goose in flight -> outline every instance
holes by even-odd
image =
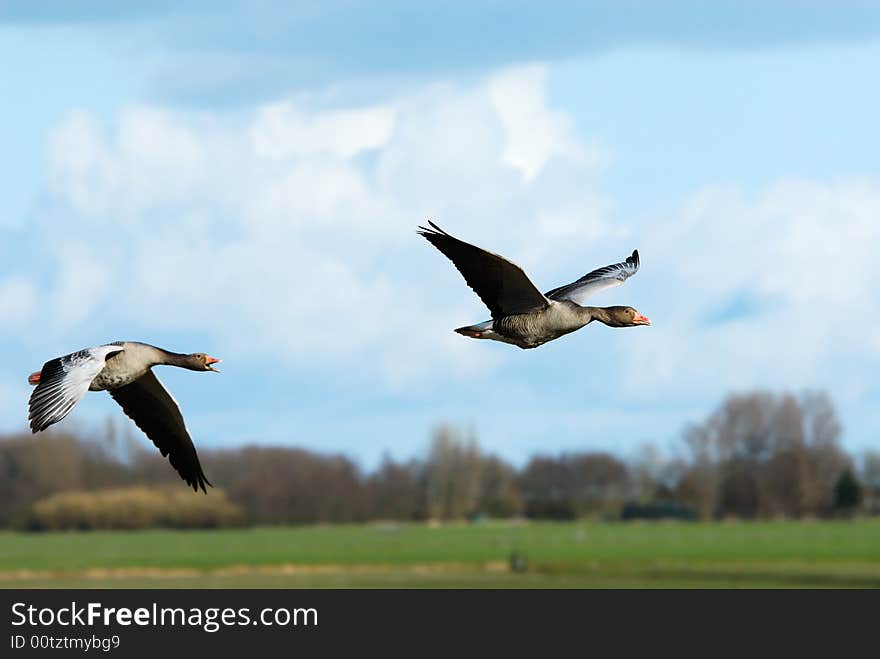
[[[203,353],[185,354],[173,353],[145,343],[122,341],[85,349],[46,362],[41,370],[29,375],[28,383],[36,386],[29,400],[29,423],[34,434],[64,419],[77,402],[89,391],[107,390],[123,410],[169,460],[171,465],[194,491],[206,492],[205,485],[211,485],[205,476],[177,403],[151,370],[154,365],[172,365],[196,371],[218,371],[212,365],[222,361]]]
[[[451,236],[432,222],[429,227],[419,227],[419,233],[453,262],[468,284],[490,310],[493,319],[478,324],[457,328],[455,332],[472,338],[493,340],[514,344],[523,349],[534,348],[578,329],[595,320],[611,327],[628,327],[651,324],[649,319],[630,306],[594,307],[582,305],[585,300],[599,291],[620,285],[639,270],[639,255],[636,249],[625,261],[596,269],[573,282],[542,294],[519,266],[503,257]]]

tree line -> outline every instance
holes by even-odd
[[[96,528],[134,523],[197,526],[233,524],[290,524],[362,522],[374,520],[451,520],[524,516],[536,519],[675,517],[710,519],[725,518],[819,517],[880,513],[880,453],[869,452],[854,459],[840,447],[841,426],[830,398],[824,393],[781,394],[755,392],[728,396],[706,420],[686,427],[679,441],[665,451],[649,443],[628,459],[605,452],[575,451],[554,455],[535,455],[520,468],[481,448],[474,434],[447,425],[436,428],[424,456],[398,462],[386,455],[377,468],[367,472],[345,455],[319,453],[299,448],[256,446],[202,451],[202,463],[217,488],[176,516],[162,512],[168,505],[183,506],[181,499],[168,490],[191,497],[167,463],[127,427],[122,433],[112,424],[96,436],[57,431],[38,437],[23,434],[0,437],[0,526],[20,528]],[[137,508],[139,516],[124,513]]]

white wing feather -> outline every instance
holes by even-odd
[[[36,433],[63,419],[86,393],[91,383],[104,367],[108,356],[123,351],[119,345],[105,345],[98,347],[86,349],[46,362],[41,370],[40,381],[30,397],[29,406],[29,419],[32,432]]]
[[[638,251],[634,250],[631,256],[624,261],[597,269],[585,275],[576,281],[545,293],[546,297],[556,300],[569,300],[581,305],[590,297],[603,290],[614,287],[619,286],[638,271],[640,264]]]

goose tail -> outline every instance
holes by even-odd
[[[490,320],[482,323],[456,328],[454,331],[464,336],[477,339],[484,338],[488,338],[487,333],[491,333],[493,328],[493,321]]]

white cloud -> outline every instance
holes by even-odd
[[[195,135],[192,128],[177,115],[154,108],[133,107],[120,114],[114,133],[110,134],[87,112],[73,112],[50,134],[48,146],[51,191],[83,220],[95,223],[105,222],[116,226],[130,222],[137,222],[135,215],[147,209],[183,203],[192,192],[208,184],[205,174],[217,168],[217,163],[207,163],[202,138]],[[211,122],[206,122],[205,130],[212,130]]]
[[[90,114],[77,111],[69,114],[62,125],[50,134],[47,148],[49,164],[52,174],[49,180],[51,191],[72,207],[79,214],[87,217],[108,211],[108,193],[115,185],[116,173],[108,155],[103,132],[96,119]]]
[[[573,138],[573,122],[565,112],[553,112],[548,109],[545,89],[547,73],[546,67],[538,65],[498,73],[489,80],[489,92],[492,103],[499,115],[505,132],[506,140],[503,156],[504,162],[520,170],[526,181],[533,181],[551,158],[560,157],[580,161],[589,160],[594,167],[602,160],[600,150],[579,145]]]
[[[114,304],[105,297],[111,289],[115,273],[110,270],[107,263],[99,252],[94,251],[85,244],[72,242],[65,246],[64,254],[53,290],[48,297],[47,309],[51,309],[51,320],[56,328],[63,331],[86,321],[99,309],[107,303]],[[118,281],[115,292],[125,291]]]
[[[684,396],[703,389],[721,394],[729,388],[818,386],[859,391],[852,381],[859,371],[850,366],[880,361],[880,346],[871,327],[880,310],[880,264],[873,252],[880,239],[880,181],[854,178],[831,181],[783,180],[767,187],[751,200],[735,189],[712,187],[697,192],[682,204],[681,218],[668,218],[648,231],[642,277],[650,278],[653,291],[643,309],[654,321],[651,341],[635,340],[621,356],[631,365],[651,364],[630,386],[643,393],[676,386]]]
[[[343,382],[331,395],[354,383],[403,391],[413,401],[425,390],[423,407],[374,413],[397,432],[402,419],[419,417],[417,433],[433,418],[469,416],[479,422],[487,445],[506,453],[508,441],[578,448],[657,438],[654,427],[677,428],[684,415],[710,407],[731,388],[820,386],[867,409],[880,345],[871,324],[879,314],[880,264],[872,253],[880,235],[880,183],[875,179],[781,180],[749,195],[734,187],[710,186],[683,199],[675,213],[621,219],[599,183],[605,152],[576,137],[571,115],[547,107],[545,69],[541,66],[505,71],[468,85],[431,84],[365,107],[310,111],[308,99],[283,99],[250,112],[186,112],[131,106],[106,123],[85,112],[72,113],[56,127],[47,145],[49,194],[46,206],[28,230],[39,260],[39,275],[0,278],[0,330],[52,355],[93,340],[186,336],[174,349],[216,351],[229,362],[248,362],[251,376],[273,367]],[[596,326],[531,352],[461,339],[451,328],[489,316],[449,262],[413,231],[427,220],[520,262],[540,288],[549,289],[640,249],[643,269],[632,282],[596,298],[596,304],[631,304],[654,320],[654,327],[619,331]],[[27,394],[23,381],[19,389],[1,389],[23,400]],[[21,417],[21,400],[8,413]],[[626,437],[605,431],[618,425]],[[452,393],[431,397],[442,386]]]
[[[251,130],[255,153],[260,156],[276,159],[327,154],[349,159],[363,151],[383,147],[392,136],[396,111],[391,106],[379,106],[346,110],[329,111],[318,114],[308,114],[299,109],[289,100],[266,106],[260,110]]]
[[[197,350],[218,346],[236,357],[316,370],[330,377],[380,379],[386,387],[441,386],[480,375],[492,387],[491,367],[504,363],[549,377],[584,406],[571,413],[601,418],[601,405],[620,410],[637,400],[646,407],[718,398],[731,388],[837,386],[845,379],[854,397],[867,390],[839,364],[880,357],[880,341],[865,329],[879,313],[880,264],[871,253],[880,238],[880,187],[877,180],[779,181],[750,198],[734,187],[708,187],[683,200],[677,213],[621,223],[596,183],[601,163],[574,135],[569,116],[547,108],[542,67],[503,72],[471,86],[431,85],[366,108],[309,112],[288,99],[243,115],[170,112],[154,108],[129,108],[109,127],[82,113],[69,116],[48,144],[53,208],[34,228],[47,255],[48,285],[5,280],[0,303],[26,332],[62,334],[95,324],[140,332],[142,340],[169,330],[199,337]],[[489,316],[452,266],[413,231],[427,219],[519,262],[541,288],[549,289],[640,248],[644,267],[634,282],[596,299],[598,304],[631,304],[654,320],[653,328],[621,331],[594,327],[534,354],[462,340],[451,328]],[[38,325],[33,312],[36,296],[47,298],[55,312]],[[622,374],[614,392],[603,391],[608,378],[589,375],[611,370]]]
[[[684,222],[671,238],[682,245],[696,241],[704,247],[679,261],[679,272],[684,276],[696,278],[712,269],[713,275],[706,285],[713,294],[723,294],[742,289],[758,295],[780,296],[790,303],[812,303],[835,306],[843,302],[872,302],[880,270],[872,262],[873,243],[880,237],[880,223],[875,222],[880,204],[880,191],[877,181],[862,179],[846,179],[834,182],[785,180],[770,186],[751,202],[735,189],[710,188],[697,193],[684,204]],[[728,267],[717,267],[720,260]]]
[[[204,337],[199,349],[217,342],[237,354],[330,370],[380,377],[391,387],[476,373],[498,361],[498,353],[472,350],[451,328],[484,319],[486,311],[445,259],[414,233],[428,217],[472,239],[495,236],[493,247],[540,258],[551,242],[580,235],[591,239],[612,233],[602,218],[606,205],[591,188],[536,199],[532,179],[557,155],[585,181],[595,177],[595,169],[572,138],[568,119],[545,108],[542,69],[510,71],[469,87],[435,84],[369,107],[312,111],[294,100],[278,101],[245,115],[177,112],[147,107],[128,107],[108,126],[86,113],[72,113],[53,133],[47,147],[53,204],[37,225],[54,275],[43,294],[55,309],[42,331],[61,333],[101,320],[102,326],[141,327],[148,341],[150,331],[176,330]],[[540,134],[525,139],[523,119],[511,105],[522,102]],[[510,170],[510,153],[527,157],[528,174]],[[527,225],[547,228],[544,238],[510,229]]]

